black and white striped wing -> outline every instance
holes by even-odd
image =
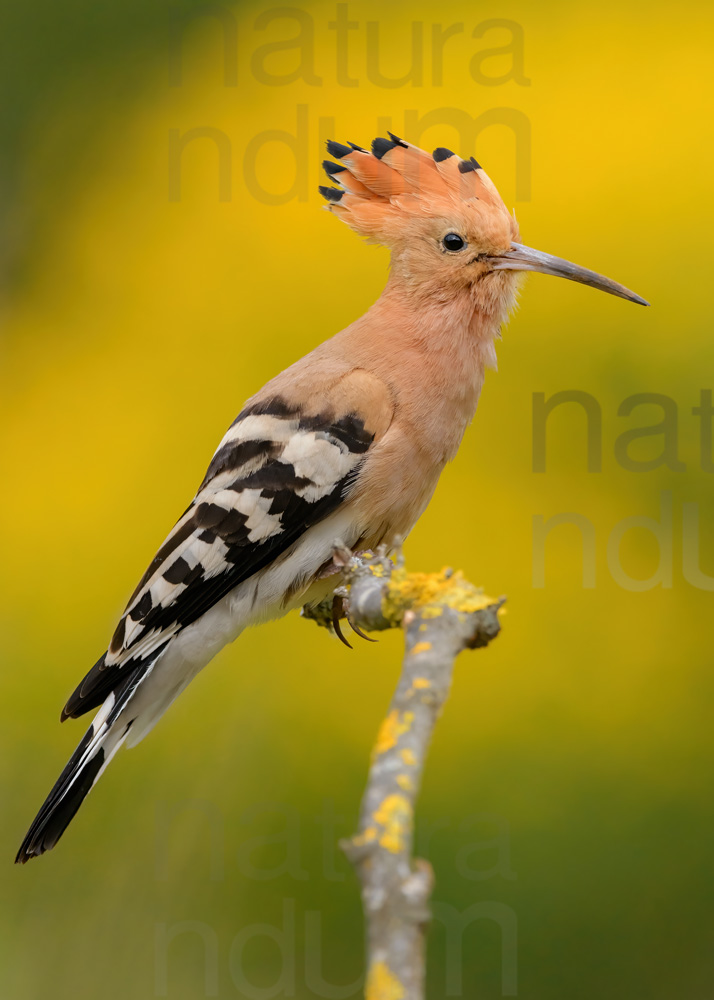
[[[215,454],[195,499],[171,532],[142,578],[113,636],[109,649],[70,697],[61,717],[75,717],[100,705],[111,691],[143,662],[151,663],[169,639],[198,619],[231,590],[271,563],[314,525],[336,510],[349,493],[374,437],[354,413],[343,417],[303,416],[287,407],[280,399],[246,408],[231,426]]]

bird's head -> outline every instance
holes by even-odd
[[[644,305],[646,301],[612,280],[556,257],[521,245],[517,223],[507,210],[494,184],[474,158],[463,160],[446,148],[438,148],[431,155],[389,133],[390,139],[377,138],[370,152],[352,144],[347,146],[331,141],[326,146],[337,162],[325,161],[323,166],[330,179],[340,187],[320,187],[330,209],[362,236],[391,248],[393,272],[415,289],[423,288],[445,300],[465,289],[478,295],[482,309],[502,314],[513,302],[520,271],[535,271],[568,278]]]

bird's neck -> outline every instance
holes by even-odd
[[[339,336],[350,341],[344,347],[356,365],[369,357],[368,367],[391,387],[402,408],[404,419],[417,425],[427,413],[435,431],[427,443],[434,452],[433,460],[441,464],[454,456],[466,427],[474,415],[487,367],[496,368],[495,342],[500,330],[501,314],[479,308],[472,291],[466,290],[457,295],[424,295],[405,285],[393,274],[378,301],[358,320]],[[375,339],[380,349],[375,357]]]
[[[508,310],[507,305],[488,296],[483,289],[473,286],[456,290],[441,288],[435,283],[428,286],[407,281],[397,272],[393,271],[381,296],[367,314],[368,318],[377,320],[380,326],[391,331],[394,346],[397,350],[401,347],[422,352],[435,362],[443,356],[451,367],[460,360],[467,370],[480,369],[482,378],[485,367],[496,367],[495,341],[500,335],[500,329]]]

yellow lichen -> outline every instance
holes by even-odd
[[[405,791],[411,791],[414,786],[412,781],[407,774],[400,774],[396,776],[396,781],[399,786]]]
[[[400,756],[403,762],[408,766],[415,766],[418,762],[416,757],[412,750],[407,747],[400,752]]]
[[[465,613],[472,613],[497,603],[468,581],[460,571],[454,572],[446,568],[436,573],[408,572],[401,568],[394,568],[383,603],[383,613],[390,622],[398,624],[408,608],[419,609],[423,617],[438,617],[441,613],[441,607],[446,606]]]
[[[400,713],[393,709],[383,721],[379,730],[373,752],[377,756],[384,753],[395,746],[400,736],[410,729],[414,716],[411,712]]]
[[[393,853],[397,853],[405,848],[405,842],[404,837],[411,832],[412,824],[412,808],[410,802],[402,795],[394,793],[387,796],[373,814],[373,819],[384,830],[379,838],[379,845]]]
[[[375,826],[368,826],[363,832],[352,837],[352,842],[355,846],[360,847],[373,842],[377,839],[378,831]]]
[[[415,644],[411,651],[413,655],[417,655],[424,652],[431,650],[432,646],[431,642],[423,641]]]
[[[370,968],[365,989],[365,1000],[401,1000],[405,995],[405,990],[403,984],[391,971],[384,961],[377,961]]]
[[[421,677],[416,677],[413,682],[413,687],[416,689],[426,689],[431,687],[431,682],[427,678]]]

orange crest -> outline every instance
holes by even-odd
[[[373,141],[371,152],[353,144],[345,145],[332,141],[327,142],[328,152],[340,162],[324,161],[323,166],[330,179],[341,187],[321,187],[320,192],[329,203],[329,208],[353,229],[370,240],[392,245],[409,233],[411,221],[428,218],[465,216],[487,236],[492,228],[502,231],[505,220],[510,218],[497,189],[474,158],[463,160],[448,149],[438,148],[430,154],[390,133],[390,139],[378,138]]]

